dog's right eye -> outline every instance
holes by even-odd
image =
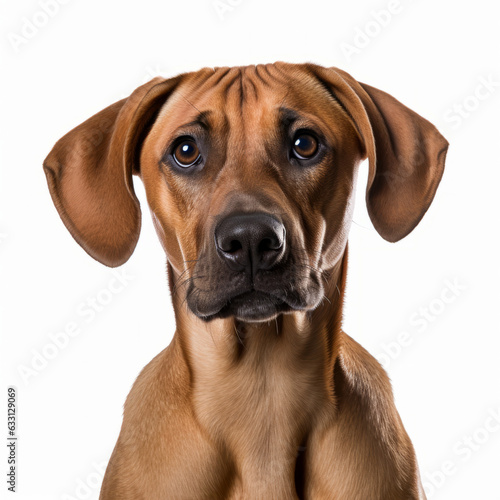
[[[315,156],[318,150],[318,141],[315,136],[310,133],[306,132],[299,132],[295,137],[293,143],[293,152],[294,156],[300,160],[306,160],[311,158]]]
[[[174,150],[173,155],[174,160],[179,166],[183,168],[187,168],[197,164],[201,161],[201,154],[197,145],[195,141],[191,138],[187,138],[178,143]]]

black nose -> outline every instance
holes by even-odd
[[[259,270],[269,269],[277,263],[283,255],[285,250],[285,226],[271,215],[262,213],[250,213],[229,216],[222,220],[215,230],[215,243],[218,254],[233,270],[245,271],[254,275]]]

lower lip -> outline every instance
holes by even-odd
[[[285,309],[285,302],[277,298],[266,293],[253,291],[244,293],[233,298],[228,305],[219,312],[218,316],[223,317],[233,316],[240,320],[244,321],[257,322],[266,321],[274,317]]]

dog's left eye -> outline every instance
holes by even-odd
[[[317,153],[318,149],[318,141],[311,133],[303,132],[296,135],[293,141],[293,154],[299,159],[305,160],[313,157]]]
[[[200,152],[196,143],[193,139],[183,139],[175,148],[173,154],[174,159],[179,166],[183,168],[187,168],[192,166],[196,164],[201,160],[201,156]]]

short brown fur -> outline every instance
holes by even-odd
[[[103,481],[100,500],[213,499],[270,499],[403,500],[424,498],[414,451],[395,407],[388,377],[376,360],[341,329],[347,262],[347,244],[358,165],[367,156],[370,168],[367,192],[368,211],[376,229],[388,241],[398,241],[417,225],[431,202],[442,175],[447,142],[431,124],[385,93],[360,83],[339,69],[279,63],[247,67],[206,69],[165,80],[158,78],[137,89],[131,96],[103,110],[60,139],[44,163],[52,197],[67,228],[89,254],[110,267],[124,263],[133,252],[140,230],[140,207],[133,190],[132,173],[141,176],[157,233],[166,253],[177,328],[172,343],[142,370],[126,401],[122,428]],[[212,249],[214,224],[223,216],[235,212],[267,212],[283,221],[293,261],[285,276],[261,285],[270,288],[274,282],[286,283],[297,296],[293,310],[278,312],[261,321],[246,321],[234,316],[207,318],[223,289],[230,289],[236,277],[229,274]],[[295,112],[302,127],[315,128],[328,146],[315,166],[289,165],[282,150],[282,113]],[[192,175],[177,172],[165,159],[169,144],[180,133],[205,137],[207,156],[203,169]]]

